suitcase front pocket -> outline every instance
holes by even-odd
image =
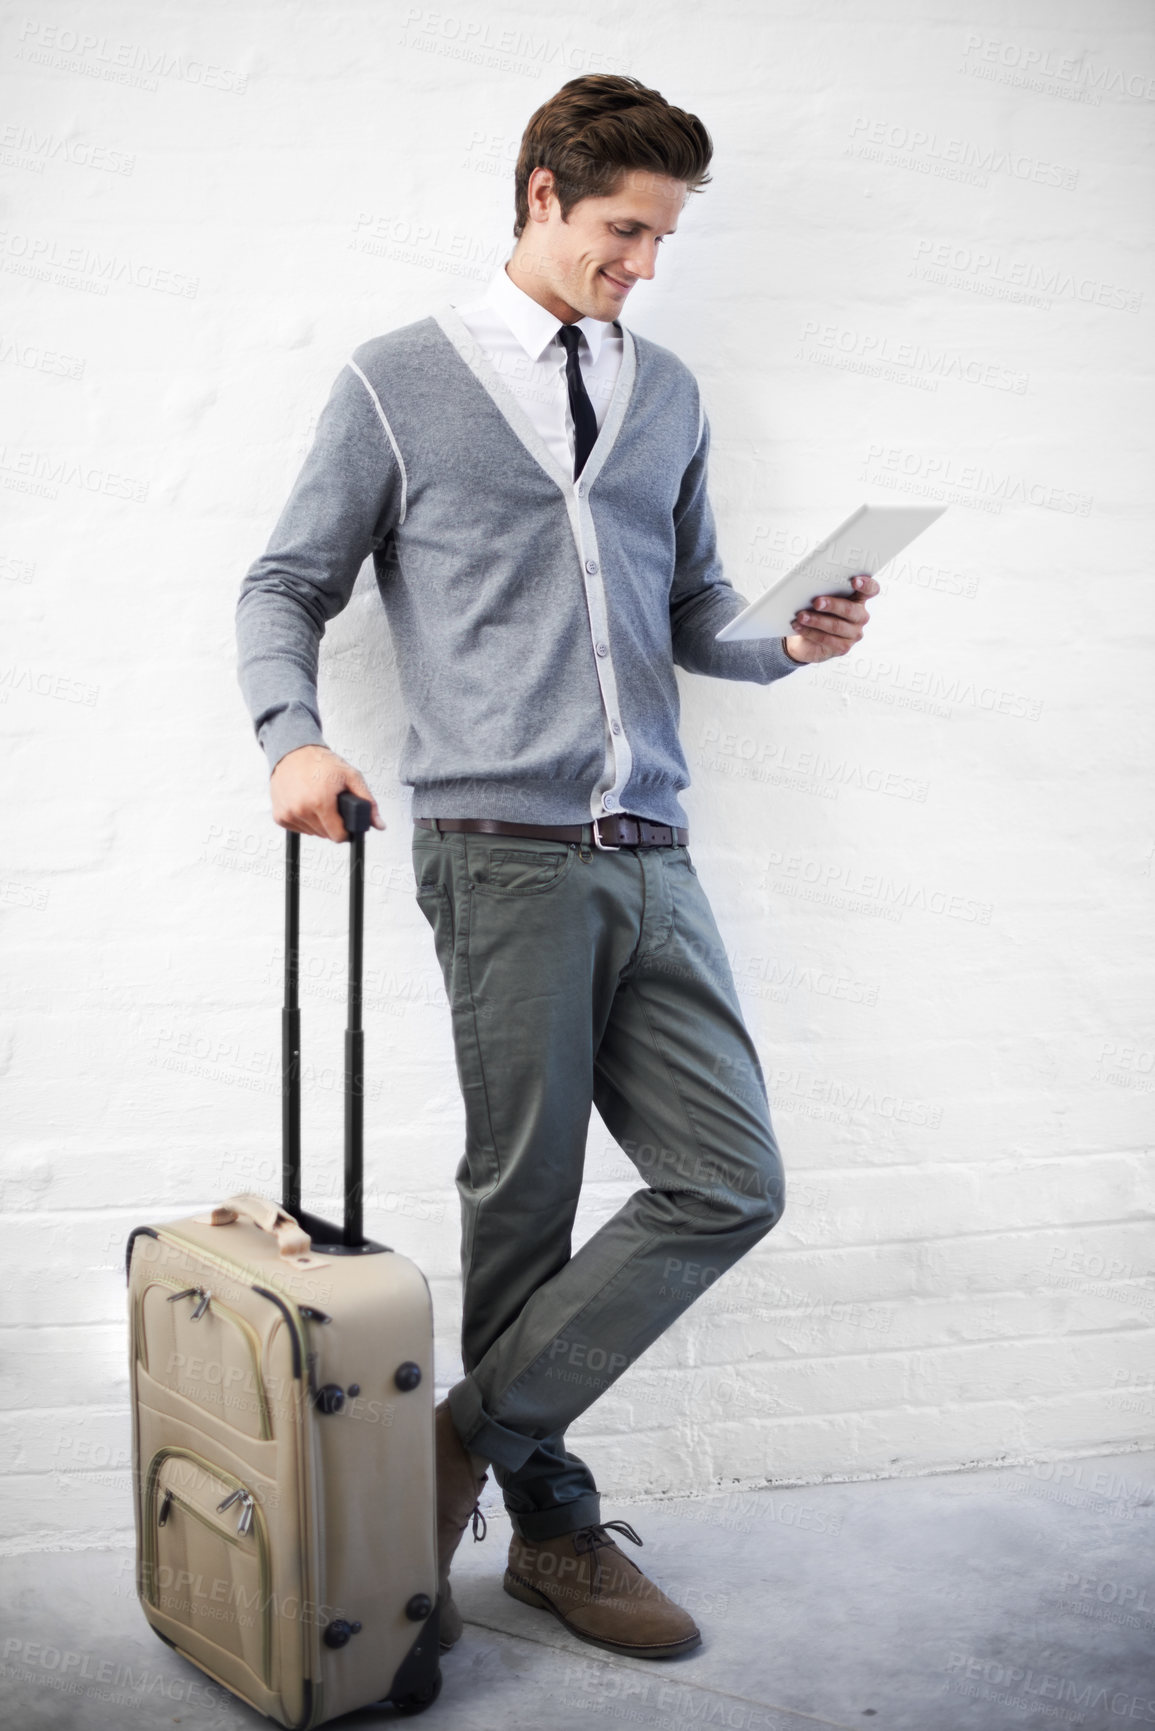
[[[142,1595],[147,1603],[179,1625],[191,1655],[197,1658],[198,1638],[244,1663],[266,1688],[270,1686],[272,1624],[268,1535],[263,1511],[244,1481],[185,1447],[165,1447],[153,1454],[146,1477],[143,1514]],[[211,1666],[211,1653],[206,1650],[204,1660]]]
[[[155,1379],[242,1434],[258,1440],[269,1440],[272,1434],[267,1393],[261,1370],[261,1351],[258,1333],[240,1314],[213,1295],[211,1288],[190,1287],[171,1277],[156,1276],[142,1288],[136,1304],[136,1356]]]

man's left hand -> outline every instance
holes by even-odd
[[[787,655],[796,662],[813,664],[845,654],[859,642],[868,619],[865,602],[880,593],[880,587],[872,576],[861,574],[851,579],[857,598],[851,599],[831,595],[817,596],[810,608],[797,612],[791,622],[797,630],[783,641]]]

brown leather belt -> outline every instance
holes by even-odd
[[[689,830],[655,823],[627,814],[616,814],[578,825],[535,825],[500,820],[420,817],[413,821],[439,833],[464,831],[515,835],[570,842],[590,842],[604,850],[642,846],[688,846]]]

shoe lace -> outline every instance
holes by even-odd
[[[600,1595],[602,1575],[602,1564],[599,1554],[599,1547],[615,1545],[609,1531],[612,1528],[622,1533],[640,1547],[644,1542],[629,1523],[621,1520],[612,1520],[604,1523],[591,1524],[577,1530],[574,1536],[575,1551],[579,1554],[589,1553],[591,1560],[591,1596],[596,1597]]]

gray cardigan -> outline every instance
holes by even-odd
[[[398,681],[409,724],[398,772],[413,788],[412,816],[476,816],[561,825],[623,810],[666,824],[688,824],[677,794],[690,780],[678,733],[679,701],[675,669],[767,684],[795,670],[779,639],[717,643],[714,634],[746,604],[722,574],[707,486],[709,428],[694,375],[670,350],[623,327],[623,364],[597,440],[577,483],[557,462],[456,311],[448,308],[360,345],[335,380],[308,454],[269,541],[242,581],[236,612],[239,684],[271,771],[289,750],[323,739],[316,689],[318,650],[328,620],[345,608],[362,563],[370,554],[397,654]]]

